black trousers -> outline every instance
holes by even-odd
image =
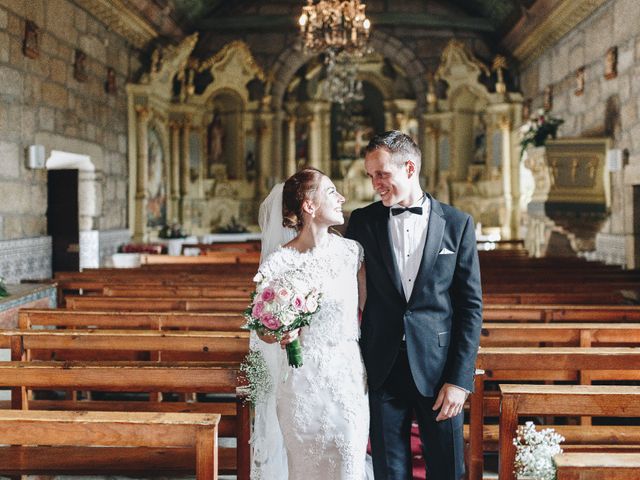
[[[428,480],[459,480],[464,473],[463,414],[440,422],[434,421],[439,412],[431,410],[437,397],[424,397],[418,391],[411,374],[406,349],[402,348],[389,376],[381,388],[369,391],[371,421],[370,434],[375,480],[412,480],[412,459],[410,445],[410,435],[412,419],[415,414],[418,423],[426,466]]]

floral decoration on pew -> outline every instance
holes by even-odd
[[[257,351],[251,351],[246,356],[239,368],[248,384],[247,393],[245,400],[255,406],[272,387],[272,379],[268,369],[268,366],[261,352]]]
[[[529,478],[540,480],[554,480],[556,477],[556,468],[553,462],[553,456],[563,453],[559,445],[565,439],[552,428],[548,428],[537,431],[533,422],[529,421],[523,426],[518,426],[516,433],[516,438],[512,441],[516,447],[515,468],[515,472],[518,477]]]
[[[549,138],[555,139],[560,125],[564,123],[563,119],[553,117],[547,114],[543,109],[539,109],[536,115],[532,116],[527,122],[520,127],[520,142],[521,150],[520,157],[522,158],[527,147],[531,145],[537,147],[544,146],[546,142]]]
[[[251,294],[251,302],[244,314],[247,323],[244,328],[256,331],[263,335],[269,335],[280,341],[286,333],[310,324],[312,316],[319,310],[320,295],[317,289],[302,285],[296,285],[288,278],[267,279],[259,272],[254,278],[258,288]],[[286,345],[289,366],[296,368],[303,366],[302,349],[299,338]]]
[[[0,276],[0,297],[6,297],[10,295],[10,294],[7,289],[5,283],[6,281],[4,277]]]

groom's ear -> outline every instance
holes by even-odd
[[[415,174],[416,170],[415,164],[413,161],[409,160],[408,160],[405,165],[406,171],[407,169],[407,174],[408,178],[410,178]]]

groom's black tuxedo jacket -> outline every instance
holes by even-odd
[[[421,394],[428,397],[434,396],[443,383],[451,383],[471,391],[482,320],[482,298],[479,265],[473,220],[470,216],[429,196],[431,207],[426,241],[421,263],[409,301],[406,300],[392,247],[389,226],[389,208],[378,202],[352,212],[348,226],[346,236],[360,242],[365,252],[367,284],[367,299],[362,319],[360,343],[370,386],[374,390],[381,387],[393,366],[405,334],[410,368],[416,385]]]

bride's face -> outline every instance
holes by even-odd
[[[314,198],[314,203],[316,207],[314,220],[318,223],[325,224],[329,226],[336,225],[340,225],[344,223],[344,218],[342,209],[345,199],[337,190],[335,186],[329,177],[323,176],[320,182]]]

